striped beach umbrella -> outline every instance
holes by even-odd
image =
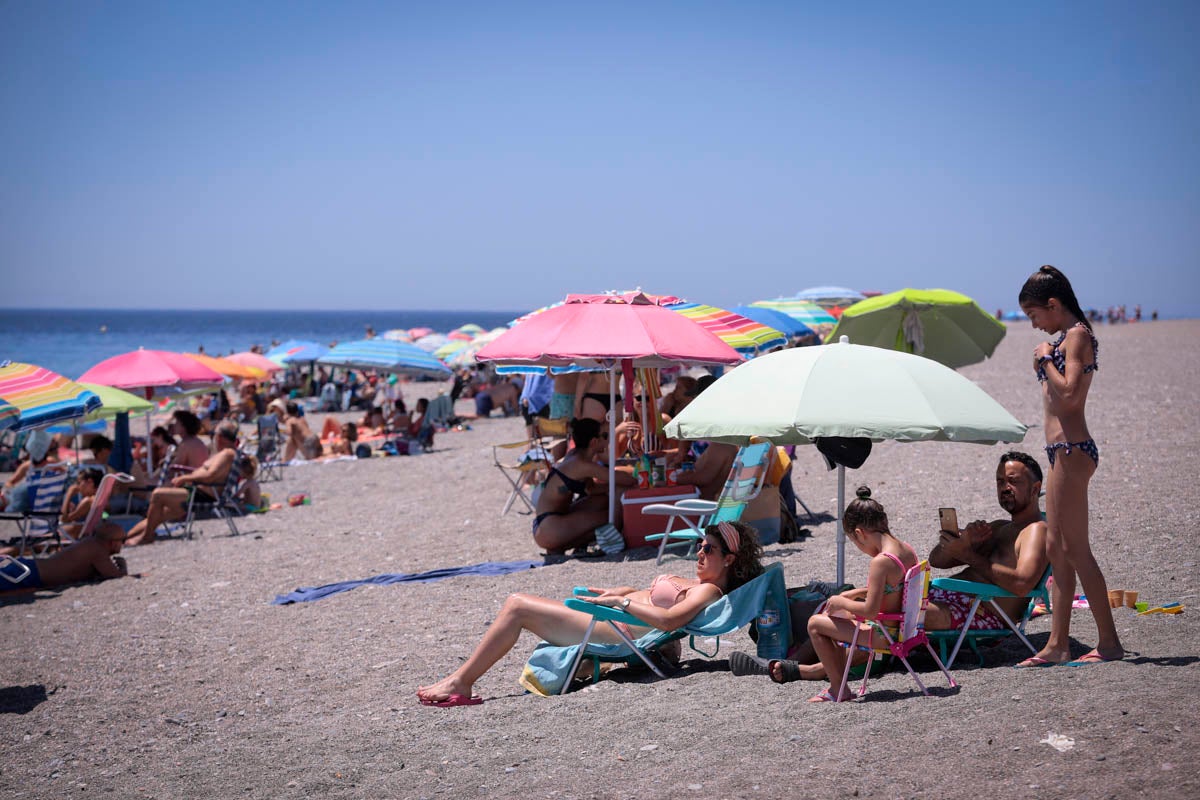
[[[426,352],[431,353],[451,341],[447,335],[440,333],[432,332],[414,340],[413,344],[420,349]]]
[[[375,369],[382,372],[439,378],[449,378],[452,374],[451,370],[431,354],[411,344],[374,338],[339,344],[317,360],[319,364],[364,369]]]
[[[730,311],[709,305],[687,302],[678,302],[664,306],[698,323],[740,353],[751,357],[787,343],[788,337],[780,331],[748,318]]]
[[[811,328],[821,325],[835,326],[837,320],[824,309],[812,302],[783,297],[770,300],[754,301],[751,306],[773,309],[784,313]]]
[[[19,410],[15,407],[0,398],[0,432],[16,426],[18,422]]]
[[[445,361],[451,356],[467,347],[470,343],[470,340],[453,339],[434,350],[432,354],[440,360]]]
[[[803,323],[788,315],[776,310],[763,307],[743,305],[730,308],[732,312],[754,320],[779,331],[790,337],[796,337],[814,334],[813,330]]]
[[[0,364],[0,398],[19,412],[14,429],[21,430],[41,427],[65,420],[76,419],[101,406],[101,400],[97,395],[63,376],[38,366],[3,360]]]

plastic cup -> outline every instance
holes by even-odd
[[[1135,603],[1134,608],[1138,613],[1142,613],[1148,610],[1149,606],[1148,602],[1143,601],[1139,601]]]
[[[1109,603],[1111,608],[1121,607],[1124,603],[1124,590],[1109,590],[1108,595]]]
[[[1136,608],[1139,592],[1135,591],[1127,591],[1124,592],[1124,605],[1129,608]]]

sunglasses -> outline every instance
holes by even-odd
[[[709,542],[705,541],[698,544],[696,550],[697,555],[701,554],[710,555],[717,551],[717,555],[722,555],[721,548]]]

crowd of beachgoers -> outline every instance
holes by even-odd
[[[834,508],[833,476],[814,447],[773,448],[771,476],[740,522],[704,528],[688,551],[651,570],[651,546],[605,554],[594,539],[607,520],[608,429],[616,436],[622,488],[636,488],[643,453],[662,459],[676,484],[710,500],[719,495],[739,448],[670,440],[641,419],[672,419],[714,383],[702,369],[628,385],[600,373],[513,379],[468,369],[451,382],[395,381],[363,370],[298,370],[161,410],[135,455],[137,484],[107,502],[120,533],[102,526],[81,575],[51,565],[42,588],[8,596],[0,608],[13,647],[5,651],[4,711],[14,723],[0,744],[14,796],[43,796],[46,787],[166,796],[224,795],[424,796],[482,790],[500,796],[626,796],[694,785],[717,797],[804,789],[849,795],[879,788],[845,753],[865,741],[878,742],[870,757],[899,794],[1005,792],[1059,796],[1189,793],[1200,787],[1193,728],[1177,698],[1195,688],[1198,659],[1182,644],[1196,639],[1188,602],[1198,575],[1176,534],[1196,521],[1185,453],[1196,445],[1190,320],[1092,331],[1038,318],[1031,325],[1014,325],[992,359],[961,371],[1032,428],[1024,444],[984,446],[881,443],[852,476],[847,507]],[[1011,635],[975,654],[964,648],[950,668],[951,689],[931,654],[913,653],[911,663],[934,697],[923,699],[903,666],[873,676],[863,700],[814,716],[807,703],[849,699],[858,684],[842,679],[853,622],[899,611],[905,578],[918,563],[1022,596],[1038,588],[1051,561],[1077,556],[1073,546],[1053,548],[1054,473],[1082,464],[1090,480],[1090,564],[1055,567],[1054,575],[1079,574],[1084,585],[1050,583],[1052,614],[1037,606],[1025,629],[1033,651]],[[657,663],[672,679],[633,666],[614,669],[599,683],[585,662],[574,690],[559,701],[527,698],[516,684],[534,641],[513,647],[524,629],[553,644],[581,639],[580,618],[561,603],[574,584],[596,588],[594,604],[622,608],[637,620],[626,633],[676,628],[758,576],[770,561],[782,564],[799,611],[788,653],[771,658],[743,633],[726,636],[715,658],[667,650]],[[195,522],[196,537],[181,542],[181,508],[153,492],[189,485],[164,467],[188,457],[214,486],[235,467],[242,475],[237,537],[217,518]],[[108,431],[87,441],[26,440],[25,470],[84,451],[62,508],[64,530],[85,520],[115,437]],[[976,631],[997,630],[1029,606],[1014,599],[978,609],[943,590],[931,593],[926,628],[956,630],[973,610]],[[1098,340],[1105,344],[1082,435],[1063,405],[1056,430],[1036,390],[1100,362]],[[536,440],[548,446],[521,484],[533,507],[515,502],[492,445]],[[269,599],[298,587],[325,587],[384,572],[403,579],[388,587],[368,583],[318,602],[270,606]],[[829,583],[838,515],[851,548],[847,593]],[[523,568],[489,577],[468,568],[526,558]],[[262,419],[279,427],[275,450],[259,452]],[[959,508],[954,531],[936,516],[946,505]],[[1092,564],[1103,568],[1104,590],[1090,590]],[[953,759],[931,758],[930,737]],[[597,641],[621,642],[601,624]],[[481,706],[449,713],[427,706]],[[1131,605],[1109,606],[1109,590]],[[542,421],[572,420],[566,431]],[[441,570],[457,577],[423,582]]]

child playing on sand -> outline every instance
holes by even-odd
[[[808,702],[827,702],[847,699],[852,695],[842,683],[848,652],[840,643],[852,641],[856,624],[850,614],[873,621],[880,613],[898,613],[902,607],[904,580],[907,571],[919,562],[913,546],[899,540],[890,532],[887,516],[881,504],[870,498],[871,490],[864,486],[856,490],[857,499],[848,504],[843,515],[842,524],[847,537],[863,552],[871,557],[866,587],[835,595],[828,600],[823,613],[813,614],[808,623],[809,637],[831,684],[828,689],[811,698]],[[860,634],[860,640],[865,648],[872,645],[873,631],[865,627],[866,639]],[[774,674],[780,662],[771,662],[770,668]],[[778,682],[783,677],[772,674]]]
[[[1088,538],[1088,484],[1099,463],[1099,452],[1085,421],[1085,405],[1091,382],[1098,367],[1098,342],[1065,274],[1051,266],[1043,266],[1024,283],[1017,300],[1034,327],[1059,337],[1052,343],[1042,343],[1034,350],[1033,369],[1042,388],[1048,469],[1045,485],[1048,532],[1048,552],[1054,574],[1051,635],[1040,652],[1016,666],[1041,667],[1070,661],[1069,628],[1077,574],[1087,596],[1098,630],[1098,646],[1070,664],[1083,665],[1121,659],[1124,655],[1108,604],[1106,581],[1092,553]]]

